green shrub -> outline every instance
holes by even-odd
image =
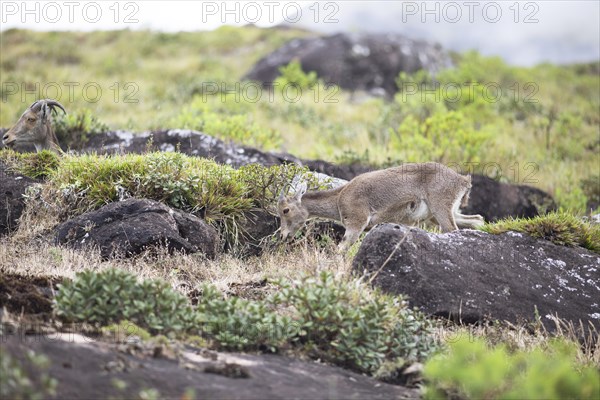
[[[180,332],[189,327],[192,310],[186,297],[171,288],[166,282],[158,280],[148,280],[138,281],[134,275],[118,269],[110,269],[102,272],[87,271],[78,273],[74,280],[62,282],[54,301],[57,314],[67,321],[72,322],[85,322],[102,326],[128,320],[141,327],[149,330],[154,333],[165,332]]]
[[[274,352],[289,340],[291,322],[289,317],[281,315],[274,310],[274,305],[269,299],[265,301],[259,300],[250,301],[236,297],[227,298],[213,286],[205,285],[202,291],[202,295],[197,307],[197,320],[201,324],[202,334],[215,341],[219,347],[232,350],[264,350]]]
[[[490,138],[490,134],[484,130],[474,129],[472,125],[461,112],[451,111],[433,114],[422,122],[411,116],[406,117],[400,125],[394,135],[391,135],[390,146],[405,155],[405,159],[412,162],[435,161],[443,163],[458,162],[468,162],[479,161],[485,145]]]
[[[419,313],[408,309],[406,304],[401,298],[384,295],[377,290],[373,291],[364,283],[358,280],[345,281],[334,276],[331,272],[323,271],[317,277],[307,276],[296,282],[279,282],[278,299],[285,305],[290,306],[296,311],[292,317],[299,330],[294,340],[300,343],[316,356],[325,358],[337,364],[368,373],[375,373],[385,360],[401,359],[409,361],[423,360],[437,348],[432,337],[432,324]]]
[[[582,367],[580,371],[575,368],[576,344],[556,341],[547,348],[538,347],[529,352],[523,351],[510,352],[502,345],[489,349],[481,339],[471,341],[464,338],[450,344],[448,353],[429,360],[425,366],[424,375],[427,382],[425,398],[430,399],[449,398],[480,399],[600,399],[600,374],[595,367]]]
[[[517,219],[509,218],[490,224],[485,225],[481,229],[489,233],[498,234],[508,231],[514,231],[526,233],[534,237],[549,240],[558,245],[573,246],[580,246],[600,254],[600,225],[594,225],[584,221],[580,218],[569,213],[561,211],[562,212],[554,212],[528,219]]]
[[[46,356],[36,354],[33,350],[28,350],[25,354],[25,363],[21,363],[7,352],[4,348],[0,347],[0,398],[17,400],[42,399],[55,396],[56,388],[58,383],[56,379],[50,377],[44,370],[48,368],[49,364],[49,360]],[[28,369],[34,371],[34,374],[27,374]]]
[[[274,352],[284,347],[298,346],[313,356],[324,358],[333,363],[371,374],[377,372],[384,362],[401,364],[425,359],[437,349],[432,333],[433,325],[418,312],[409,310],[402,299],[381,294],[358,280],[348,281],[336,278],[331,272],[323,272],[316,277],[306,276],[297,282],[279,281],[273,294],[261,300],[247,300],[236,297],[227,297],[211,285],[204,285],[197,306],[192,307],[187,299],[162,281],[150,280],[139,281],[130,273],[115,269],[102,272],[87,271],[78,274],[74,280],[64,282],[60,287],[54,303],[57,314],[67,321],[84,322],[100,325],[116,324],[104,329],[108,334],[129,329],[129,320],[134,328],[148,329],[152,333],[171,333],[206,338],[218,347],[231,350],[257,350]]]
[[[319,81],[316,71],[311,71],[307,73],[303,71],[301,64],[297,59],[284,66],[279,67],[280,76],[276,78],[275,83],[280,89],[287,85],[293,85],[301,90],[306,89],[310,89],[319,83]]]

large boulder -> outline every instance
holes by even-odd
[[[468,206],[462,209],[463,213],[468,214],[479,214],[483,216],[486,221],[495,221],[504,218],[511,217],[530,218],[557,209],[556,205],[552,197],[542,190],[526,185],[518,185],[499,182],[482,175],[472,175],[472,188]]]
[[[6,235],[17,228],[19,219],[25,207],[24,195],[27,188],[37,181],[17,173],[11,172],[6,165],[0,162],[0,236]]]
[[[420,390],[384,383],[373,378],[322,363],[294,359],[277,355],[226,353],[216,352],[192,346],[163,345],[140,342],[133,328],[126,333],[126,343],[114,343],[74,333],[61,333],[26,335],[20,332],[4,335],[0,341],[1,354],[12,357],[21,365],[26,366],[34,388],[44,387],[39,376],[42,371],[58,381],[55,398],[60,399],[141,398],[140,393],[153,389],[157,391],[156,398],[175,399],[189,398],[208,399],[373,399],[420,399]],[[47,369],[40,369],[26,359],[30,352],[48,357]],[[115,385],[117,379],[124,384]]]
[[[97,210],[80,215],[57,226],[55,238],[56,243],[69,246],[77,249],[89,246],[99,247],[103,258],[108,258],[114,255],[134,256],[153,246],[165,246],[171,251],[175,250],[190,253],[200,252],[211,258],[216,257],[219,240],[217,231],[202,220],[191,214],[171,209],[167,206],[152,200],[131,198],[120,202],[111,203]]]
[[[353,262],[355,273],[372,275],[374,285],[389,293],[407,295],[409,303],[429,314],[459,319],[467,323],[486,319],[510,321],[514,323],[534,319],[537,312],[547,329],[554,329],[552,315],[577,323],[591,323],[600,330],[600,256],[583,248],[558,246],[548,241],[535,239],[525,234],[510,232],[494,235],[472,230],[464,230],[443,234],[433,234],[419,229],[390,224],[382,224],[373,229],[365,238]]]
[[[269,87],[280,74],[279,68],[296,59],[300,61],[304,71],[315,71],[319,77],[327,83],[331,83],[350,90],[358,90],[384,94],[391,98],[398,90],[395,81],[400,72],[412,73],[422,69],[433,74],[452,65],[450,59],[445,51],[438,45],[434,45],[424,41],[414,40],[398,34],[340,33],[331,36],[300,39],[294,39],[258,61],[244,78],[260,82]]]

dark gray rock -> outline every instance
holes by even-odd
[[[215,352],[189,346],[182,348],[175,357],[158,356],[151,351],[157,346],[115,344],[72,333],[54,333],[50,336],[13,334],[4,335],[0,343],[0,351],[13,357],[26,368],[34,387],[39,387],[39,370],[26,361],[26,354],[30,351],[44,355],[49,359],[48,368],[43,371],[57,380],[56,399],[138,398],[141,390],[157,389],[159,398],[172,399],[183,399],[187,388],[193,389],[196,399],[357,399],[420,399],[420,390],[378,382],[372,378],[336,367],[314,362],[297,360],[277,355],[256,355]],[[126,383],[123,388],[118,388],[114,383],[115,378]]]
[[[552,197],[542,190],[526,185],[517,185],[498,182],[485,176],[479,175],[472,175],[472,188],[469,201],[468,206],[462,209],[464,214],[479,214],[483,216],[486,221],[495,221],[503,218],[512,217],[524,217],[529,218],[558,209]]]
[[[438,45],[433,45],[425,41],[413,40],[398,34],[341,33],[324,37],[292,40],[262,59],[246,74],[245,79],[260,82],[269,87],[280,74],[279,68],[296,59],[300,61],[304,71],[314,71],[327,83],[335,84],[346,89],[368,91],[374,93],[382,93],[391,98],[398,90],[395,81],[401,71],[411,73],[423,69],[433,74],[451,65],[450,59],[444,50]]]
[[[184,154],[212,159],[219,163],[231,165],[237,167],[253,163],[257,163],[268,166],[282,164],[289,155],[278,155],[261,151],[252,147],[239,146],[233,143],[227,143],[214,137],[192,130],[172,129],[138,133],[123,131],[114,131],[96,135],[92,137],[83,152],[96,152],[102,154],[129,153],[144,153],[150,150],[155,150],[169,152],[178,151]]]
[[[359,175],[373,170],[373,168],[365,165],[357,164],[343,165],[335,164],[322,160],[303,160],[303,165],[306,165],[310,170],[328,175],[336,178],[348,180],[348,181]]]
[[[0,237],[13,231],[17,228],[19,219],[25,207],[25,204],[23,196],[28,187],[37,182],[36,181],[20,174],[9,171],[6,165],[0,162]]]
[[[373,229],[365,238],[353,262],[353,269],[357,273],[377,274],[372,283],[389,293],[406,295],[410,304],[430,314],[473,322],[488,318],[516,322],[535,319],[536,308],[545,326],[551,331],[554,327],[551,315],[577,323],[589,321],[600,329],[600,256],[581,247],[572,248],[560,246],[519,233],[511,232],[495,235],[473,230],[464,230],[443,234],[432,234],[419,229],[390,224],[382,224]]]
[[[261,209],[255,209],[245,213],[245,217],[239,220],[239,226],[240,232],[239,239],[239,247],[243,255],[259,256],[262,252],[265,245],[264,241],[274,234],[279,227],[279,219],[265,210]]]
[[[120,202],[111,203],[97,210],[80,215],[57,226],[55,238],[56,243],[79,249],[88,246],[96,246],[100,248],[102,257],[108,258],[116,254],[120,255],[131,256],[138,254],[151,246],[165,246],[171,251],[175,250],[190,253],[201,252],[211,259],[216,256],[219,241],[217,231],[212,227],[194,215],[171,209],[167,206],[152,200],[131,198]]]

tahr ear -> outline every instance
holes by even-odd
[[[306,182],[302,182],[297,188],[297,190],[295,194],[295,198],[299,201],[301,201],[302,196],[306,193],[307,189],[307,184]]]

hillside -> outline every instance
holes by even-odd
[[[284,151],[304,158],[319,158],[342,163],[357,162],[384,165],[401,162],[434,160],[446,163],[458,163],[463,172],[479,172],[503,181],[532,184],[554,195],[563,207],[583,213],[588,199],[598,201],[598,176],[600,81],[597,64],[566,66],[541,65],[531,68],[511,67],[498,58],[486,58],[473,53],[454,55],[457,67],[437,75],[438,87],[398,94],[392,102],[317,85],[307,80],[299,93],[274,96],[252,84],[239,81],[256,61],[290,39],[314,35],[299,30],[224,27],[211,32],[167,33],[136,31],[42,33],[17,30],[3,31],[1,68],[3,105],[0,114],[0,127],[10,127],[28,104],[38,97],[58,97],[72,115],[87,112],[110,128],[138,131],[162,128],[190,128],[267,150]],[[282,83],[297,82],[303,78],[291,67]],[[404,83],[428,82],[427,76],[402,77]]]

